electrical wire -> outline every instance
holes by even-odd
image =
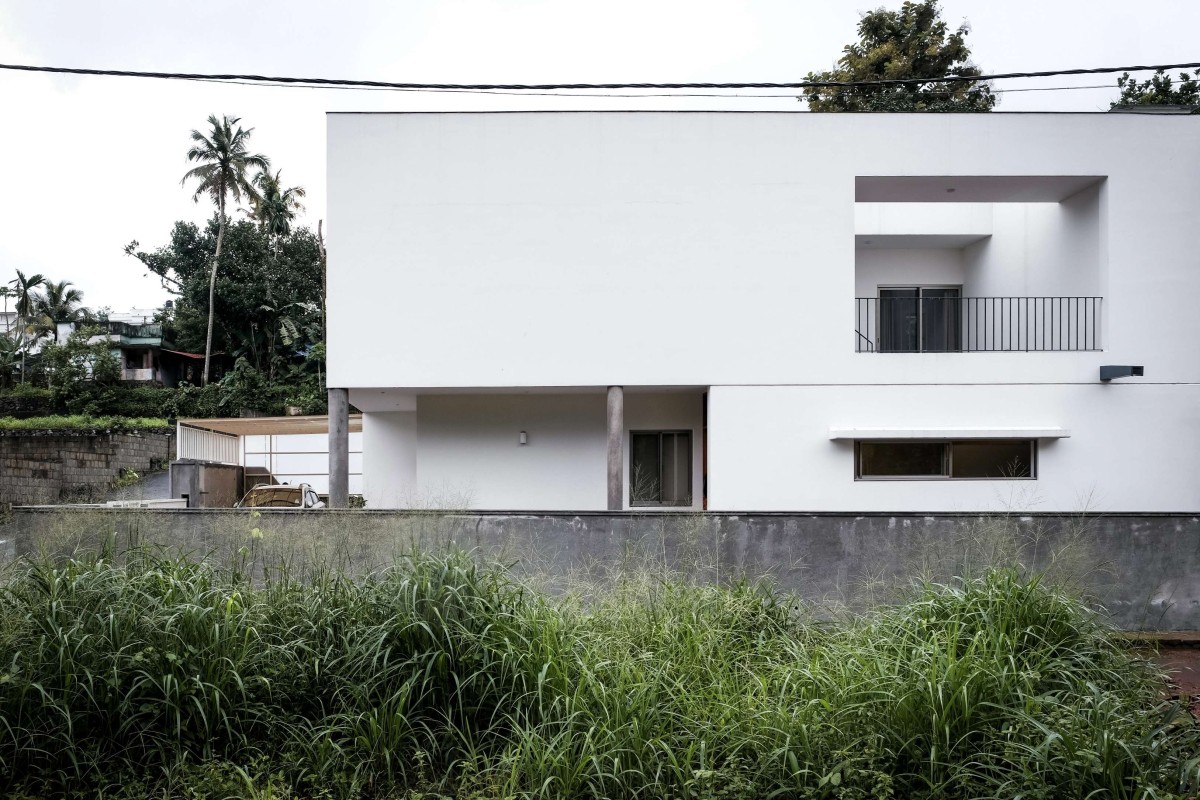
[[[184,78],[188,81],[270,88],[282,88],[324,91],[339,90],[364,91],[389,91],[419,93],[426,92],[449,94],[480,94],[485,95],[607,98],[722,98],[745,99],[797,99],[797,93],[769,93],[739,94],[711,92],[672,92],[660,93],[644,92],[632,93],[569,91],[535,91],[472,89],[402,89],[385,87],[335,86],[314,86],[302,84],[274,84],[243,80],[220,80],[208,78]],[[990,89],[990,94],[1019,93],[1024,92],[1114,89],[1112,84],[1097,85],[1061,86]],[[942,95],[951,96],[950,91],[923,90],[922,94]],[[860,88],[855,86],[849,86],[850,91]]]
[[[1200,62],[1179,64],[1141,65],[1000,73],[973,76],[951,75],[935,78],[884,79],[865,81],[732,82],[720,83],[557,83],[535,84],[462,84],[397,82],[320,78],[302,78],[245,74],[178,73],[11,64],[0,64],[0,70],[95,76],[209,81],[220,82],[250,82],[260,85],[300,85],[316,88],[360,88],[440,92],[469,91],[511,91],[521,93],[556,90],[603,90],[616,89],[639,90],[713,89],[834,89],[923,85],[933,83],[973,83],[999,80],[1062,76],[1200,68]]]

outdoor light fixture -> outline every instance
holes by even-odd
[[[1102,365],[1100,368],[1100,380],[1103,382],[1108,382],[1115,378],[1134,377],[1142,377],[1144,374],[1144,366],[1120,365]]]
[[[528,439],[526,431],[519,431],[519,445],[527,445]]]

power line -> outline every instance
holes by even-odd
[[[797,92],[775,93],[731,94],[727,92],[667,92],[663,93],[641,92],[616,93],[610,92],[462,89],[402,89],[386,87],[344,86],[316,86],[301,84],[276,84],[262,83],[251,80],[220,80],[208,78],[180,78],[183,80],[221,84],[273,88],[300,89],[323,91],[343,90],[360,91],[391,91],[417,93],[472,94],[515,96],[605,98],[720,98],[743,99],[797,99]],[[990,89],[991,94],[1055,91],[1114,89],[1114,84],[1097,85],[1069,85],[997,89]],[[950,91],[924,90],[922,94],[951,95]],[[852,91],[858,86],[848,86]]]
[[[1001,73],[986,75],[952,75],[936,78],[883,79],[867,81],[730,82],[724,83],[559,83],[537,84],[466,84],[420,83],[318,78],[303,78],[241,74],[180,73],[6,64],[0,64],[0,70],[95,76],[209,81],[218,82],[252,82],[256,84],[299,85],[317,88],[324,87],[431,91],[501,91],[528,92],[558,90],[595,90],[618,89],[638,90],[711,89],[797,89],[893,87],[934,83],[954,83],[1076,75],[1082,75],[1200,68],[1200,62],[1182,64],[1142,65]]]

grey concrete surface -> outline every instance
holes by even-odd
[[[135,484],[117,489],[110,490],[103,501],[155,500],[169,499],[171,496],[169,471],[164,469],[146,474]]]
[[[917,579],[940,581],[997,564],[1047,571],[1050,581],[1069,584],[1101,605],[1114,623],[1128,630],[1200,631],[1200,516],[1188,514],[1100,515],[842,514],[697,514],[616,512],[576,513],[321,511],[264,510],[255,515],[244,510],[84,510],[17,507],[0,529],[0,557],[97,547],[110,534],[122,545],[148,542],[221,560],[240,558],[264,569],[286,562],[295,570],[328,565],[360,574],[387,567],[415,545],[438,548],[451,544],[506,563],[514,572],[551,591],[591,592],[622,576],[669,574],[706,582],[766,578],[806,599],[821,613],[832,614],[891,599]]]
[[[328,439],[329,477],[328,506],[332,509],[346,509],[349,504],[349,413],[348,390],[344,388],[329,388],[327,392],[328,396]]]

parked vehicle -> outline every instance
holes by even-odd
[[[240,508],[284,508],[317,509],[324,508],[325,504],[309,484],[302,483],[295,485],[258,485],[249,490],[234,507]]]

